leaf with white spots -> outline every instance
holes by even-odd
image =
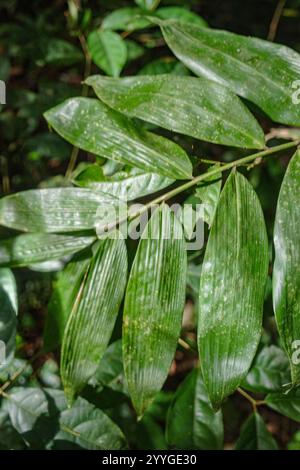
[[[232,172],[227,181],[222,192],[210,233],[203,263],[200,281],[199,302],[198,342],[204,381],[212,404],[215,409],[219,408],[228,395],[234,392],[247,373],[255,354],[261,333],[264,296],[268,265],[268,243],[263,213],[258,199],[250,183],[240,173]]]
[[[95,252],[75,300],[64,332],[61,357],[61,375],[67,400],[71,404],[75,397],[96,371],[102,356],[109,342],[123,296],[127,278],[127,255],[125,242],[117,231],[114,238],[107,238],[95,245]]]
[[[264,144],[263,132],[255,119],[238,97],[227,88],[212,81],[203,78],[185,77],[163,74],[164,75],[149,76],[127,77],[119,79],[106,77],[99,75],[91,76],[85,82],[92,86],[98,97],[112,108],[128,116],[138,118],[175,132],[194,137],[202,140],[226,145],[249,148],[262,148]]]
[[[58,232],[72,232],[92,229],[99,225],[99,208],[105,209],[114,216],[115,210],[119,205],[119,201],[113,196],[83,188],[50,188],[24,191],[7,196],[0,199],[0,225],[27,232],[45,232],[49,233]]]
[[[137,167],[145,172],[152,172],[176,179],[190,178],[192,174],[192,165],[184,150],[173,142],[167,139],[144,130],[129,118],[111,109],[99,100],[86,98],[72,98],[46,112],[45,117],[48,122],[61,136],[74,145],[82,149],[100,156],[128,165]]]
[[[165,40],[175,56],[197,75],[213,80],[229,88],[234,92],[259,106],[273,121],[291,125],[300,125],[300,116],[299,107],[293,100],[295,91],[294,84],[299,79],[300,67],[300,55],[288,47],[256,38],[247,37],[224,31],[203,27],[193,24],[173,20],[161,21],[153,18],[154,23],[159,23]]]
[[[273,273],[273,300],[276,319],[278,328],[282,343],[290,361],[292,380],[293,384],[300,384],[300,308],[300,203],[300,151],[297,150],[290,162],[283,181],[278,199],[274,231],[275,259]]]
[[[127,288],[124,308],[123,331],[123,352],[124,366],[129,392],[138,415],[142,415],[166,380],[176,348],[181,326],[185,299],[187,257],[182,227],[174,214],[166,205],[162,205],[154,213],[144,231],[133,263]]]

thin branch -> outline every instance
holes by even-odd
[[[298,146],[300,142],[299,140],[284,144],[265,149],[265,150],[255,153],[229,163],[227,163],[220,167],[214,168],[209,171],[191,179],[187,182],[160,196],[150,202],[134,212],[129,213],[123,218],[106,225],[102,229],[104,233],[110,232],[127,221],[127,220],[131,221],[147,212],[151,208],[168,200],[188,189],[211,176],[213,176],[225,171],[250,163],[260,158],[264,158],[282,151]]]
[[[279,0],[275,10],[271,21],[267,38],[270,41],[274,41],[277,31],[280,19],[284,9],[286,2],[286,0]]]
[[[86,41],[85,37],[81,32],[78,37],[85,57],[85,61],[84,80],[91,74],[91,68],[92,62],[91,58]],[[70,178],[71,175],[75,167],[80,148],[74,146],[72,150],[70,158],[66,172],[66,178]],[[88,86],[83,82],[82,91],[82,96],[85,97],[88,95]]]

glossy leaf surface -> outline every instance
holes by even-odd
[[[127,275],[127,254],[124,240],[116,238],[108,238],[99,243],[87,273],[80,287],[80,292],[77,296],[67,323],[64,334],[62,348],[61,371],[64,388],[68,402],[72,402],[75,396],[89,380],[97,369],[100,360],[108,344],[116,319],[125,288]]]
[[[300,288],[300,207],[299,203],[300,197],[300,151],[298,150],[294,155],[290,162],[283,181],[278,199],[274,231],[275,258],[273,274],[273,300],[276,319],[283,346],[289,358],[291,367],[292,381],[295,384],[300,384]]]
[[[40,263],[47,260],[60,259],[80,251],[90,245],[95,241],[95,237],[91,236],[79,236],[35,233],[33,234],[23,234],[9,239],[1,240],[0,247],[0,266],[27,266],[36,263]]]
[[[167,439],[170,446],[177,449],[215,449],[213,450],[221,449],[223,444],[223,425],[221,412],[214,413],[211,406],[202,377],[201,369],[195,368],[186,378],[177,390],[168,413],[167,428]]]
[[[235,450],[277,450],[278,448],[277,444],[273,437],[268,430],[261,416],[257,413],[253,413],[246,421],[243,426],[241,430],[241,434],[236,444]]]
[[[260,148],[264,146],[264,138],[262,130],[252,115],[239,99],[229,89],[210,80],[191,77],[182,77],[170,75],[129,77],[118,79],[114,79],[97,75],[87,78],[86,83],[92,86],[98,97],[108,105],[118,111],[128,116],[139,118],[164,128],[203,140],[226,145],[250,148]]]
[[[112,196],[98,192],[83,188],[53,188],[45,189],[30,190],[13,194],[0,199],[0,225],[27,232],[71,232],[92,229],[96,226],[99,221],[99,213],[96,211],[107,209],[108,213],[112,207],[118,205],[118,200]]]
[[[218,409],[227,396],[234,392],[247,373],[255,354],[261,333],[264,296],[268,265],[268,243],[264,219],[259,201],[251,185],[241,174],[233,172],[229,177],[222,192],[210,233],[203,263],[200,281],[199,301],[198,342],[203,376],[213,408]]]
[[[94,154],[126,164],[135,166],[147,172],[154,172],[172,178],[182,179],[191,177],[192,167],[186,153],[179,146],[167,139],[143,130],[129,118],[109,108],[98,100],[86,98],[74,98],[68,100],[45,113],[45,117],[50,125],[63,137],[74,145]]]
[[[300,114],[299,107],[293,101],[293,83],[299,79],[300,65],[300,58],[299,54],[287,47],[256,38],[252,38],[239,35],[230,32],[199,27],[195,25],[172,20],[159,23],[166,42],[177,58],[181,61],[197,75],[208,78],[226,86],[239,95],[253,102],[259,107],[274,121],[291,125],[300,125]]]
[[[166,205],[162,205],[154,213],[144,231],[133,263],[127,288],[124,308],[123,329],[123,356],[125,372],[131,397],[138,415],[142,415],[145,410],[162,386],[167,376],[175,352],[181,324],[185,298],[186,268],[186,254],[182,228],[175,216]]]

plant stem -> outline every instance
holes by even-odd
[[[274,41],[278,27],[280,19],[284,9],[286,2],[286,0],[279,0],[274,13],[270,24],[269,31],[267,39],[270,41]]]
[[[204,173],[168,192],[151,201],[138,211],[132,214],[129,214],[129,219],[131,220],[141,215],[149,209],[154,205],[164,202],[186,190],[192,187],[202,181],[212,176],[230,169],[246,164],[255,160],[259,158],[263,158],[290,148],[298,146],[299,142],[299,141],[288,142],[288,143],[279,145],[247,156],[229,163],[225,164],[221,167],[215,168]]]
[[[92,63],[90,54],[89,53],[85,37],[81,32],[79,35],[79,40],[85,57],[85,61],[84,80],[90,75],[91,71],[91,67]],[[66,178],[70,178],[71,175],[75,167],[77,159],[79,152],[79,148],[74,146],[72,150],[70,158],[66,172]],[[88,93],[88,86],[85,84],[83,84],[82,89],[82,95],[83,97],[87,97]]]
[[[250,402],[253,408],[254,413],[255,412],[257,411],[257,407],[260,403],[257,401],[252,397],[245,391],[242,388],[238,387],[237,389],[238,393],[239,393]]]

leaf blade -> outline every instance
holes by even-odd
[[[292,158],[286,171],[279,195],[277,206],[274,230],[275,259],[273,271],[273,303],[277,325],[283,346],[288,356],[290,362],[292,379],[292,383],[296,385],[300,383],[300,367],[297,352],[300,346],[300,295],[298,286],[300,282],[300,247],[299,224],[300,212],[299,208],[300,186],[300,152],[298,149]]]
[[[170,75],[128,77],[117,79],[97,75],[89,77],[85,82],[92,87],[99,98],[112,108],[126,115],[144,120],[173,131],[207,141],[232,146],[254,148],[262,148],[264,144],[263,132],[252,115],[239,99],[227,88],[207,79],[191,77],[183,77]]]
[[[195,25],[187,25],[177,21],[165,21],[159,23],[165,40],[175,55],[180,60],[197,75],[209,78],[228,87],[237,94],[253,102],[275,121],[291,125],[300,125],[300,114],[292,99],[293,91],[292,84],[299,77],[300,63],[300,56],[293,50],[281,45],[275,44],[256,38],[249,38],[225,31],[202,28]]]
[[[65,329],[62,346],[61,369],[62,379],[67,400],[71,403],[76,395],[88,381],[94,373],[109,341],[124,292],[127,274],[127,256],[125,242],[120,238],[107,238],[98,244],[98,248],[94,256],[88,272],[80,288],[80,293],[74,304]],[[85,321],[89,315],[89,321]]]
[[[46,112],[45,117],[49,124],[63,137],[74,145],[97,155],[129,165],[133,165],[144,171],[157,173],[171,178],[180,179],[190,178],[192,173],[192,166],[184,150],[174,143],[164,138],[143,130],[130,119],[115,111],[110,109],[98,100],[85,98],[70,99]]]
[[[125,298],[123,322],[123,354],[125,373],[130,394],[138,415],[142,415],[145,410],[162,386],[167,376],[176,347],[181,325],[185,296],[186,264],[187,264],[185,246],[182,228],[179,222],[167,207],[163,205],[155,211],[146,227],[139,245],[131,271]],[[156,356],[160,358],[158,363]]]
[[[229,177],[221,194],[208,242],[201,273],[199,296],[198,341],[202,372],[213,407],[218,409],[226,397],[238,387],[249,369],[260,338],[265,286],[268,264],[268,245],[265,225],[261,208],[256,195],[250,184],[241,174],[233,172]]]

